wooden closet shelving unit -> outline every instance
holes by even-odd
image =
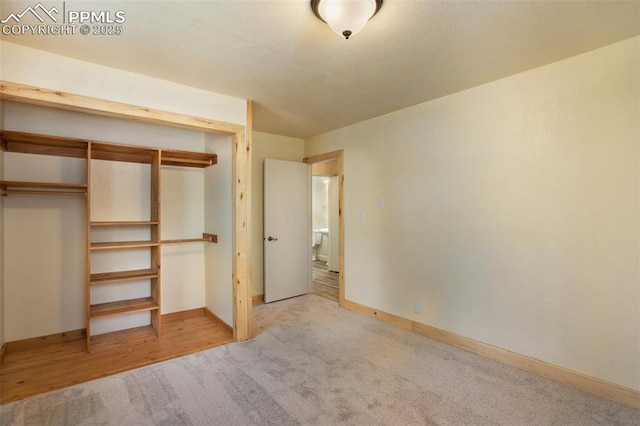
[[[85,159],[87,181],[83,183],[29,182],[19,181],[0,181],[0,195],[35,195],[86,196],[87,224],[86,331],[88,351],[91,346],[91,321],[95,319],[148,311],[151,316],[151,324],[157,335],[161,335],[161,245],[203,241],[217,243],[217,235],[203,232],[202,237],[168,240],[161,240],[160,178],[162,166],[205,168],[217,163],[217,154],[141,147],[54,136],[0,130],[0,148],[4,151]],[[137,221],[91,221],[91,166],[93,160],[99,160],[150,164],[150,205],[149,220]],[[94,273],[91,269],[91,255],[104,250],[121,251],[125,256],[127,249],[150,249],[150,268]],[[136,299],[124,299],[107,303],[91,304],[91,290],[97,286],[143,280],[149,280],[150,296]],[[143,241],[122,241],[92,242],[92,229],[123,228],[148,228],[150,239]]]

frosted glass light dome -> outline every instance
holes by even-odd
[[[312,7],[317,16],[328,24],[333,31],[337,34],[343,36],[347,39],[361,31],[369,19],[377,12],[381,5],[382,1],[378,0],[313,0]]]

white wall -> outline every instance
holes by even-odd
[[[252,283],[253,295],[264,295],[264,248],[263,244],[264,222],[263,208],[264,198],[264,159],[268,158],[281,160],[301,162],[304,157],[304,141],[300,139],[257,132],[252,133],[252,167],[251,198],[251,223],[252,229],[251,233],[252,245]]]
[[[68,197],[7,196],[4,201],[5,297],[6,322],[5,329],[7,341],[11,341],[84,328],[85,235],[85,199]],[[93,139],[109,142],[172,148],[203,152],[205,137],[204,133],[9,102],[5,102],[5,128],[12,130]],[[92,220],[149,220],[149,166],[130,163],[94,161],[92,165]],[[162,239],[200,238],[205,227],[204,208],[205,170],[168,167],[163,167],[161,185]],[[162,314],[205,306],[204,263],[204,243],[190,243],[184,245],[162,246]],[[12,180],[71,182],[84,182],[86,178],[85,160],[13,153],[5,153],[5,179]],[[92,255],[92,272],[148,268],[149,250],[128,251],[127,256],[109,251]],[[100,303],[121,298],[125,293],[127,298],[148,296],[149,290],[148,281],[97,287],[92,293],[92,303]],[[149,320],[148,312],[126,316],[92,321],[92,334],[147,324]],[[115,237],[95,229],[94,240]],[[131,233],[131,228],[117,233]],[[138,228],[137,233],[149,233]]]
[[[347,299],[637,390],[640,386],[640,38],[636,37],[598,50],[312,138],[306,142],[306,156],[345,148],[346,267],[345,276]],[[414,300],[423,301],[424,315],[413,313]],[[376,199],[385,198],[384,209],[377,209]],[[365,221],[356,220],[360,210],[365,213]]]
[[[218,164],[206,169],[205,202],[205,232],[218,235],[218,244],[206,244],[206,271],[206,307],[217,316],[229,325],[233,327],[233,283],[232,278],[233,246],[233,227],[232,206],[233,202],[232,191],[232,161],[233,147],[231,137],[211,134],[206,134],[205,147],[207,152],[215,152],[218,156]]]
[[[2,54],[0,65],[0,79],[24,84],[102,99],[126,103],[211,119],[246,125],[246,101],[174,83],[66,57],[34,49],[0,40],[0,50]]]
[[[161,234],[163,240],[193,238],[200,238],[205,230],[205,208],[204,204],[206,169],[175,167],[163,167],[161,171],[161,217],[162,227]],[[207,243],[197,242],[166,245],[162,245],[162,314],[204,307],[205,297],[205,252]]]
[[[4,201],[4,233],[5,339],[10,341],[84,328],[85,234],[85,201],[83,197],[7,196]],[[80,159],[30,155],[6,152],[4,156],[4,178],[8,180],[78,183],[86,182],[86,162]],[[68,116],[45,116],[43,108],[25,106],[6,101],[3,116],[6,130],[20,130],[49,128],[51,134],[60,134],[60,126]]]

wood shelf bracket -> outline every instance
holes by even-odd
[[[212,243],[216,243],[217,245],[218,240],[218,236],[215,234],[203,233],[203,240]]]

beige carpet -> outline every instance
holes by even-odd
[[[253,341],[236,343],[38,396],[0,407],[0,425],[90,425],[97,424],[130,425],[395,425],[636,425],[640,424],[640,411],[611,402],[388,325],[341,309],[334,302],[312,295],[255,307],[257,337]]]

